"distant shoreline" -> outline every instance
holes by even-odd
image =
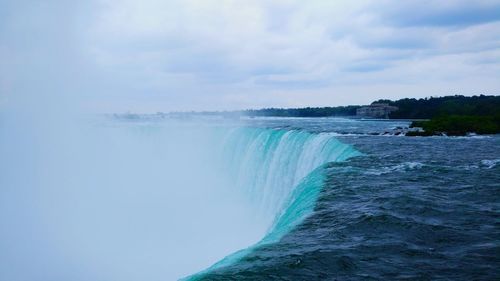
[[[410,128],[416,128],[408,135],[415,136],[430,136],[443,134],[461,136],[471,133],[482,134],[495,134],[500,133],[500,96],[485,95],[473,96],[456,96],[449,96],[418,99],[407,98],[394,101],[390,100],[378,100],[369,105],[353,105],[333,107],[278,108],[270,108],[228,111],[176,112],[165,113],[159,112],[155,114],[141,116],[149,116],[170,117],[182,119],[188,119],[194,116],[215,116],[227,119],[253,118],[346,118],[360,121],[399,122],[411,122]],[[129,119],[140,119],[137,114],[128,113],[116,116]]]
[[[379,104],[385,104],[389,107],[394,108],[384,119],[405,119],[409,120],[430,119],[442,115],[460,115],[483,116],[500,114],[500,95],[490,95],[468,96],[454,95],[456,96],[449,96],[425,98],[418,99],[412,98],[407,98],[393,101],[384,99],[375,101],[368,105],[353,105],[329,107],[278,108],[274,107],[257,109],[214,111],[185,111],[164,113],[160,112],[157,114],[164,114],[173,116],[192,115],[204,115],[208,116],[212,115],[232,117],[238,116],[259,117],[331,117],[360,118],[377,117],[358,114],[357,110],[361,108]]]

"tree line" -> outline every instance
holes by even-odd
[[[389,105],[398,107],[398,110],[391,112],[388,118],[395,119],[429,119],[440,116],[449,115],[487,116],[500,115],[500,96],[483,95],[475,96],[470,96],[456,95],[454,96],[434,97],[417,99],[413,98],[406,98],[394,101],[384,99],[378,100],[372,103],[385,103]],[[357,105],[348,105],[350,106],[327,107],[284,108],[268,108],[253,110],[244,110],[237,113],[248,116],[299,117],[319,117],[342,116],[356,116],[356,110],[363,106]]]

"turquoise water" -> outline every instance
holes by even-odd
[[[404,122],[385,122],[308,118],[264,118],[257,120],[248,120],[247,125],[252,126],[305,131],[313,134],[330,133],[338,140],[350,145],[363,154],[359,157],[353,157],[341,162],[332,161],[320,167],[322,180],[317,183],[320,191],[312,209],[306,218],[272,243],[253,248],[236,262],[205,273],[199,280],[496,280],[500,274],[499,244],[500,230],[498,219],[500,212],[500,136],[487,136],[414,138],[394,135],[380,135],[395,128],[409,125]]]
[[[196,280],[203,277],[204,273],[228,266],[238,262],[247,254],[264,245],[276,243],[312,213],[326,178],[325,164],[342,161],[361,154],[352,147],[340,142],[334,138],[331,134],[325,133],[316,134],[298,130],[289,130],[245,127],[233,129],[224,136],[222,157],[229,160],[226,164],[227,171],[235,178],[237,189],[243,191],[252,202],[256,212],[266,214],[274,220],[269,230],[261,240],[253,245],[230,255],[213,265],[205,271],[187,278],[185,280]]]

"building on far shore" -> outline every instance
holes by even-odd
[[[375,103],[368,106],[361,107],[356,110],[356,116],[361,117],[379,118],[383,118],[387,119],[389,118],[389,114],[390,112],[398,110],[398,107],[394,106],[390,106],[389,104],[383,103]]]

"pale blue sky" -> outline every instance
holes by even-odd
[[[85,109],[98,112],[123,111],[153,112],[175,110],[202,110],[271,107],[327,106],[368,103],[379,98],[421,97],[454,94],[499,94],[500,86],[500,1],[425,0],[393,1],[349,1],[169,0],[97,0],[76,2],[57,0],[42,1],[0,0],[0,105],[4,106],[17,99],[56,104],[61,100]]]

